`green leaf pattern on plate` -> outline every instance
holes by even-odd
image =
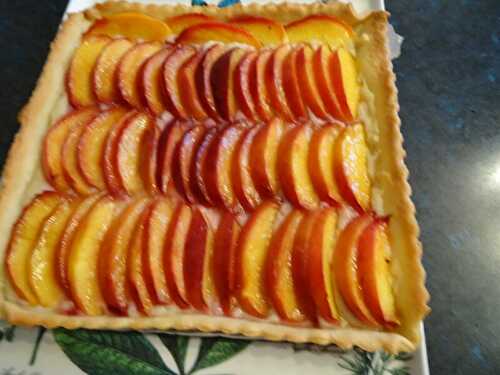
[[[219,337],[212,338],[203,338],[200,347],[198,355],[194,365],[190,372],[192,373],[201,369],[214,366],[227,360],[243,350],[250,344],[250,341],[246,340],[231,339]]]
[[[75,330],[69,330],[60,328],[53,331],[55,340],[69,358],[73,362],[81,369],[89,374],[96,375],[119,375],[123,374],[152,375],[171,375],[176,374],[166,366],[157,351],[143,334],[135,332],[124,333],[107,331]]]
[[[185,369],[184,365],[188,346],[189,338],[185,336],[180,336],[169,334],[158,334],[159,338],[171,354],[178,368],[180,375],[185,375]]]

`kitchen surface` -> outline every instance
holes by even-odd
[[[427,286],[430,292],[432,312],[425,322],[430,371],[434,374],[498,374],[500,370],[500,286],[500,73],[500,2],[496,0],[471,1],[423,0],[387,0],[386,7],[392,15],[390,21],[398,34],[404,37],[401,56],[394,61],[399,92],[400,112],[410,178],[424,249],[424,263],[427,273]],[[4,118],[0,133],[0,158],[2,165],[18,127],[16,116],[33,89],[66,6],[66,0],[38,1],[34,0],[12,1],[2,0],[0,4],[0,88],[0,112]]]

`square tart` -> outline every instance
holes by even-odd
[[[360,89],[357,121],[362,122],[368,150],[367,167],[371,187],[370,210],[376,218],[383,218],[390,241],[391,255],[389,270],[392,280],[392,290],[398,324],[371,326],[359,322],[344,304],[340,314],[340,323],[328,324],[321,320],[318,326],[308,322],[292,323],[281,320],[272,312],[264,319],[240,312],[230,317],[218,312],[203,313],[195,309],[170,307],[158,309],[159,313],[147,315],[133,312],[126,316],[107,313],[90,315],[28,303],[16,294],[9,278],[6,259],[11,240],[5,235],[0,238],[0,250],[3,255],[0,276],[0,316],[13,324],[40,325],[50,328],[54,327],[125,330],[184,330],[238,335],[274,341],[307,342],[323,345],[334,344],[346,349],[357,346],[369,351],[382,349],[391,353],[415,351],[420,339],[420,324],[429,311],[428,302],[429,296],[425,286],[425,273],[421,264],[422,251],[414,206],[410,199],[411,189],[407,181],[408,171],[404,162],[405,155],[398,114],[397,90],[388,51],[387,35],[388,15],[385,11],[360,15],[355,13],[351,6],[334,2],[305,5],[293,4],[237,5],[222,9],[214,7],[192,7],[181,5],[147,5],[123,2],[111,2],[98,5],[81,13],[70,14],[61,27],[54,41],[43,71],[28,103],[19,115],[21,127],[10,150],[3,174],[3,184],[0,199],[0,229],[4,234],[11,233],[25,206],[38,194],[45,190],[53,190],[44,177],[41,154],[48,129],[69,109],[67,89],[67,70],[84,34],[96,20],[126,12],[136,12],[162,20],[187,13],[198,13],[224,21],[242,16],[265,17],[283,25],[313,15],[334,16],[353,29],[350,51],[354,56]],[[282,211],[287,209],[288,203],[273,203]],[[213,223],[208,219],[209,230],[215,230]],[[342,299],[334,289],[337,301]],[[109,107],[99,106],[100,112]],[[312,43],[314,49],[319,45]]]

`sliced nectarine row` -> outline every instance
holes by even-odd
[[[184,122],[175,121],[166,125],[149,114],[119,107],[112,107],[101,112],[92,107],[76,110],[65,116],[50,129],[45,138],[43,152],[43,171],[48,182],[58,191],[72,191],[85,196],[104,189],[116,196],[143,193],[157,193],[170,194],[173,187],[188,203],[198,203],[211,207],[223,207],[234,212],[253,209],[264,199],[279,199],[282,195],[295,206],[310,209],[317,208],[322,201],[332,204],[346,203],[359,211],[367,211],[370,207],[371,186],[367,165],[368,151],[362,124],[344,126],[332,123],[321,127],[285,124],[276,118],[266,124],[250,127],[243,122],[221,127],[208,127],[203,124],[194,125]]]
[[[160,163],[158,167],[159,185],[164,193],[168,193],[169,182],[172,178],[177,191],[188,202],[218,207],[222,206],[233,212],[252,210],[265,199],[280,200],[282,195],[295,206],[310,209],[318,208],[321,201],[334,205],[347,204],[362,212],[370,209],[371,185],[368,173],[367,158],[368,152],[362,123],[345,127],[331,123],[318,129],[308,125],[286,125],[276,118],[267,124],[249,128],[241,124],[234,124],[218,130],[211,128],[207,129],[200,125],[185,129],[183,124],[174,122],[165,128],[158,156]]]
[[[5,259],[6,272],[11,285],[19,297],[31,304],[53,308],[65,313],[81,313],[87,315],[119,314],[127,315],[136,308],[144,315],[152,314],[155,307],[174,304],[181,309],[191,309],[210,314],[222,313],[231,317],[238,307],[248,314],[265,320],[273,308],[282,321],[292,323],[308,320],[316,326],[321,320],[336,325],[344,318],[345,308],[362,324],[390,328],[398,324],[392,289],[390,237],[387,218],[377,218],[370,214],[355,215],[345,227],[338,226],[340,211],[334,208],[325,208],[312,211],[290,210],[271,201],[264,202],[240,225],[239,219],[227,211],[215,211],[187,205],[175,199],[161,197],[121,199],[99,194],[80,200],[53,192],[43,192],[35,197],[25,208],[13,228]]]
[[[62,192],[73,191],[80,195],[89,195],[99,191],[107,190],[115,195],[126,194],[131,195],[147,191],[152,193],[156,192],[156,152],[159,140],[160,131],[156,120],[146,113],[130,110],[125,107],[114,106],[102,111],[94,107],[89,107],[75,110],[64,116],[51,127],[45,137],[42,153],[42,165],[46,180],[57,190]]]
[[[354,35],[353,31],[350,25],[335,17],[324,15],[315,15],[306,17],[284,25],[269,18],[243,15],[223,21],[211,16],[198,13],[187,13],[161,20],[141,13],[133,12],[127,12],[107,16],[94,22],[84,36],[102,35],[110,37],[124,37],[134,40],[162,42],[173,35],[177,35],[175,42],[189,44],[202,43],[210,41],[220,41],[228,43],[244,43],[258,47],[262,45],[277,44],[285,42],[308,42],[315,41],[330,44],[334,46],[342,45]]]
[[[193,24],[181,32],[176,44],[163,44],[155,38],[132,42],[125,38],[129,36],[122,30],[129,21],[130,14],[118,15],[119,24],[113,32],[96,32],[105,24],[105,30],[112,26],[103,21],[97,21],[74,54],[67,76],[67,89],[70,102],[76,108],[98,103],[124,102],[136,108],[149,108],[155,115],[168,111],[178,117],[200,119],[209,118],[233,121],[239,113],[250,119],[268,120],[274,115],[279,115],[288,120],[307,118],[312,114],[321,119],[335,118],[344,121],[351,122],[356,118],[359,95],[359,88],[355,60],[340,43],[322,44],[317,48],[301,44],[302,22],[297,22],[290,26],[293,46],[288,43],[271,49],[263,49],[257,52],[250,47],[227,46],[231,41],[256,47],[260,44],[245,29],[251,30],[260,35],[266,35],[266,22],[260,18],[244,17],[234,20],[241,28],[214,21]],[[196,22],[186,15],[180,22]],[[210,48],[204,48],[206,42],[218,42]],[[315,21],[322,22],[321,17],[312,21],[312,29],[316,30]],[[141,23],[145,16],[140,15]],[[118,39],[111,37],[121,35]]]

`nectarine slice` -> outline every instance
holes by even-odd
[[[199,50],[188,60],[184,64],[178,71],[177,80],[182,105],[185,109],[188,116],[195,118],[197,120],[202,120],[207,119],[208,115],[203,106],[201,100],[201,96],[205,93],[197,91],[198,90],[195,78],[195,73],[202,61],[205,54],[209,53],[212,48],[217,47],[215,45],[205,50]]]
[[[153,124],[146,129],[144,133],[142,143],[139,148],[140,155],[139,160],[141,178],[145,187],[146,191],[153,195],[157,194],[159,191],[158,159],[157,161],[158,152],[161,130],[157,119],[153,119]]]
[[[210,75],[210,80],[211,90],[213,94],[216,110],[220,117],[227,121],[235,121],[238,110],[238,106],[235,91],[235,82],[234,75],[237,67],[247,50],[236,47],[224,53],[213,65]]]
[[[287,131],[281,140],[278,151],[278,165],[277,169],[283,191],[286,198],[296,206],[311,209],[317,208],[319,203],[319,199],[311,179],[308,162],[309,147],[312,130],[309,126],[304,125],[300,125]]]
[[[309,262],[311,237],[315,222],[317,211],[307,211],[304,215],[297,229],[293,245],[291,260],[293,286],[297,303],[299,309],[314,325],[318,325],[318,318],[315,303],[309,285]]]
[[[166,195],[171,179],[172,160],[175,149],[187,129],[181,122],[172,122],[171,124],[167,125],[160,136],[157,153],[158,167],[158,171],[160,175],[158,178],[160,189]]]
[[[273,51],[265,69],[265,72],[267,89],[272,107],[284,118],[289,121],[293,121],[294,117],[290,108],[283,88],[284,86],[284,62],[290,52],[290,47],[288,44],[284,44]]]
[[[340,232],[334,254],[332,265],[332,270],[338,290],[348,309],[362,322],[371,326],[377,326],[378,324],[369,309],[364,300],[358,274],[358,253],[359,239],[368,226],[374,221],[370,214],[363,214],[353,220]]]
[[[216,204],[221,204],[230,210],[234,210],[237,204],[237,200],[233,185],[232,177],[233,172],[232,169],[236,166],[232,163],[237,143],[242,136],[243,130],[240,126],[236,125],[227,127],[222,131],[212,143],[208,152],[203,174],[206,187],[210,200]]]
[[[144,113],[139,113],[128,120],[127,123],[121,130],[117,137],[116,156],[115,154],[118,176],[124,190],[127,194],[132,195],[138,192],[145,190],[144,182],[142,178],[142,171],[144,167],[141,163],[141,157],[144,137],[148,129],[155,125],[151,117]]]
[[[130,291],[127,276],[127,266],[128,254],[134,229],[137,225],[138,221],[149,202],[148,200],[143,198],[132,201],[113,221],[102,243],[99,255],[99,267],[98,272],[100,288],[109,310],[120,315],[127,315],[128,313]]]
[[[330,61],[330,69],[334,90],[339,104],[346,121],[351,122],[355,120],[357,116],[360,93],[360,86],[358,82],[358,76],[356,63],[352,55],[345,48],[339,48],[336,52],[332,54]]]
[[[338,185],[341,196],[347,203],[359,211],[365,211],[369,209],[371,196],[371,183],[368,174],[368,150],[365,137],[363,124],[357,124],[352,126],[348,126],[338,137],[335,145],[334,172],[335,178]]]
[[[334,175],[334,158],[335,142],[342,129],[341,125],[335,124],[327,124],[313,132],[309,147],[308,166],[310,175],[315,189],[321,200],[334,204],[338,204],[342,201],[340,195]]]
[[[179,118],[186,118],[189,116],[188,109],[183,106],[181,98],[181,92],[185,89],[183,86],[181,91],[178,82],[178,75],[180,68],[196,54],[196,49],[191,46],[179,46],[166,58],[163,69],[163,77],[164,81],[166,106],[169,111],[175,116]]]
[[[144,95],[146,100],[146,104],[153,114],[158,115],[162,114],[166,110],[164,86],[163,73],[164,67],[164,63],[166,59],[172,51],[172,47],[166,46],[154,54],[145,62],[142,73],[142,86],[144,90]]]
[[[276,118],[266,125],[261,127],[253,140],[250,151],[250,172],[256,188],[259,193],[262,197],[274,198],[278,193],[280,189],[280,185],[278,177],[277,163],[278,159],[278,149],[282,136],[284,125],[281,120]]]
[[[93,90],[98,101],[104,103],[118,102],[122,100],[118,88],[118,84],[116,79],[118,63],[125,54],[133,45],[128,39],[121,38],[112,41],[103,48],[96,62],[93,73]]]
[[[249,72],[249,86],[255,105],[256,110],[261,120],[266,121],[270,120],[274,114],[274,108],[271,107],[271,101],[267,83],[269,79],[266,75],[266,68],[270,60],[273,53],[271,50],[263,50],[258,53],[257,58],[251,66]]]
[[[225,45],[221,44],[216,44],[206,52],[195,70],[194,76],[199,98],[204,109],[208,116],[216,120],[220,119],[215,103],[214,93],[218,88],[214,92],[210,80],[212,69],[215,63],[224,53],[227,49]]]
[[[81,44],[77,49],[70,64],[66,77],[66,89],[68,94],[68,98],[71,104],[75,107],[81,107],[91,105],[97,102],[93,89],[93,73],[96,62],[103,48],[112,40],[108,37],[104,36],[91,36],[83,39]]]
[[[322,119],[326,118],[327,114],[315,77],[314,73],[313,56],[314,52],[310,46],[307,45],[302,47],[297,51],[296,62],[298,80],[304,103],[314,114],[316,116]]]
[[[200,311],[205,311],[210,308],[211,302],[213,295],[213,280],[211,263],[213,254],[213,233],[208,223],[203,214],[199,209],[194,209],[187,236],[188,239],[185,244],[184,261],[184,283],[186,290],[186,296],[188,301],[191,306]]]
[[[79,165],[79,149],[78,145],[83,133],[87,126],[87,123],[81,123],[71,128],[65,140],[61,151],[62,165],[65,178],[69,183],[73,190],[79,194],[85,195],[89,195],[95,190],[93,186],[87,182]]]
[[[43,141],[42,158],[42,167],[45,178],[49,184],[59,191],[68,191],[71,187],[69,182],[66,178],[64,173],[62,161],[62,151],[63,145],[68,135],[72,130],[90,122],[98,113],[98,109],[93,107],[72,111],[57,121],[48,131]]]
[[[184,197],[187,201],[192,203],[196,201],[196,197],[195,197],[191,187],[191,167],[194,161],[196,152],[202,140],[205,133],[205,128],[202,126],[196,126],[185,133],[180,141],[177,145],[173,155],[172,172],[172,177],[176,188],[179,194]]]
[[[28,261],[30,266],[30,284],[37,297],[40,304],[45,307],[56,307],[64,297],[64,293],[57,281],[55,272],[56,264],[55,259],[58,243],[63,233],[67,223],[73,211],[76,207],[76,202],[62,201],[46,219],[39,233],[37,241],[33,249],[31,257]]]
[[[230,212],[225,212],[221,217],[214,238],[214,249],[212,265],[212,270],[215,290],[221,307],[225,316],[231,316],[236,301],[234,300],[235,282],[235,267],[236,247],[240,231],[240,227],[234,216]]]
[[[335,324],[339,322],[339,315],[337,309],[334,295],[332,269],[331,264],[336,244],[337,212],[332,208],[326,208],[317,214],[313,226],[310,239],[311,240],[308,258],[309,282],[309,289],[315,302],[318,313],[327,322]]]
[[[184,263],[185,246],[187,239],[188,229],[189,231],[192,215],[191,208],[183,203],[179,203],[174,212],[166,235],[167,240],[165,246],[163,257],[164,270],[166,277],[166,281],[169,293],[176,305],[183,309],[189,307],[187,300],[187,294],[184,279]]]
[[[325,45],[320,45],[314,53],[313,62],[313,68],[316,85],[323,101],[326,111],[333,117],[340,120],[345,120],[341,110],[339,102],[336,96],[336,92],[332,80],[332,76],[330,73],[330,64],[332,60],[332,53],[329,47]]]
[[[77,153],[78,165],[87,183],[101,190],[106,188],[103,172],[102,163],[106,140],[111,130],[120,120],[126,113],[125,109],[121,107],[115,107],[103,112],[86,125],[82,132],[78,145]]]
[[[172,32],[165,22],[144,14],[136,12],[124,12],[115,14],[109,15],[95,22],[85,35],[106,35],[112,37],[124,37],[132,40],[141,41],[154,41],[163,42]]]
[[[285,29],[282,24],[268,18],[256,16],[240,16],[230,19],[228,22],[248,32],[264,45],[274,45],[286,42],[288,38]]]
[[[304,42],[317,42],[327,44],[335,48],[344,44],[352,38],[353,32],[352,27],[341,20],[333,16],[318,14],[320,15],[312,15],[292,22],[286,25],[285,29],[288,36],[289,41],[293,43]]]
[[[170,28],[174,34],[178,35],[187,28],[194,25],[205,22],[216,21],[213,17],[204,14],[198,13],[187,13],[167,18],[165,21]]]
[[[67,297],[71,296],[70,286],[68,272],[69,255],[75,234],[78,227],[88,212],[102,196],[102,194],[95,194],[87,197],[78,203],[78,204],[67,223],[58,243],[55,256],[56,270],[56,274],[57,280]]]
[[[235,43],[246,44],[257,48],[261,47],[261,43],[251,34],[241,28],[221,22],[213,21],[211,22],[205,22],[193,25],[187,28],[180,33],[176,40],[176,43],[183,44],[203,44],[209,42]]]
[[[131,241],[129,246],[129,250],[127,262],[127,273],[130,290],[131,295],[139,311],[146,315],[150,315],[153,307],[153,298],[149,292],[144,275],[144,266],[142,253],[144,249],[144,229],[147,220],[153,207],[153,204],[149,204],[144,210],[138,220],[135,228],[133,232]]]
[[[278,211],[278,206],[272,202],[265,202],[253,213],[243,227],[238,242],[236,253],[236,294],[240,305],[245,312],[251,315],[261,318],[267,317],[269,310],[269,303],[265,283],[265,264],[273,231],[273,227]]]
[[[279,317],[286,322],[295,322],[304,320],[304,316],[300,309],[300,305],[298,304],[293,283],[291,263],[293,246],[297,231],[302,219],[303,215],[299,210],[292,210],[286,217],[274,234],[270,243],[266,263],[266,283],[269,296],[273,306]]]
[[[211,145],[217,141],[218,135],[217,129],[215,127],[207,130],[195,151],[194,157],[190,169],[190,180],[191,190],[197,202],[210,206],[214,203],[211,198],[208,191],[207,182],[205,173],[206,169],[207,160],[211,151]]]
[[[102,315],[105,311],[105,302],[102,295],[98,280],[98,263],[100,247],[108,229],[112,222],[116,208],[115,202],[110,197],[103,197],[97,201],[84,217],[77,228],[72,241],[68,259],[68,277],[71,293],[71,297],[76,306],[86,315]]]
[[[300,47],[298,48],[294,48],[284,59],[282,66],[282,86],[284,95],[285,95],[288,106],[296,119],[306,119],[308,115],[307,109],[304,103],[302,92],[298,76],[299,74],[299,70],[297,66],[297,57]]]
[[[367,227],[359,239],[358,246],[358,256],[357,261],[358,269],[357,274],[365,302],[368,308],[378,322],[387,327],[396,327],[399,323],[396,311],[393,291],[392,288],[392,277],[390,269],[391,255],[391,249],[389,241],[387,224],[384,220],[378,219]]]
[[[142,108],[145,104],[144,89],[140,84],[140,77],[144,63],[153,55],[161,49],[162,45],[157,42],[148,42],[138,44],[131,48],[122,58],[119,63],[117,73],[117,80],[120,93],[124,100],[133,107],[138,108]]]
[[[167,200],[163,199],[157,199],[154,203],[144,224],[143,237],[142,263],[144,279],[150,295],[151,295],[155,304],[168,304],[172,301],[168,292],[162,259],[163,257],[163,251],[166,241],[171,241],[166,236],[167,231],[172,215],[173,208],[171,203]]]
[[[259,205],[262,201],[261,197],[256,188],[251,175],[250,155],[253,142],[255,137],[261,128],[256,126],[247,130],[246,130],[236,145],[234,152],[231,169],[231,178],[234,190],[239,202],[245,210],[251,210]]]
[[[116,195],[123,193],[123,188],[118,169],[117,161],[118,141],[124,127],[127,126],[129,121],[139,114],[136,110],[132,110],[122,117],[118,123],[113,126],[106,139],[102,161],[103,174],[107,189],[111,194]]]
[[[5,267],[8,278],[17,295],[32,305],[37,305],[39,301],[35,292],[32,288],[30,282],[30,261],[34,247],[37,243],[41,229],[46,220],[56,207],[63,199],[58,193],[46,191],[36,196],[23,210],[20,216],[13,226],[7,248],[5,258]]]
[[[258,118],[256,107],[251,91],[250,85],[251,83],[251,72],[254,71],[254,68],[258,53],[254,51],[248,51],[241,59],[234,72],[234,90],[239,108],[248,119],[254,120]]]

